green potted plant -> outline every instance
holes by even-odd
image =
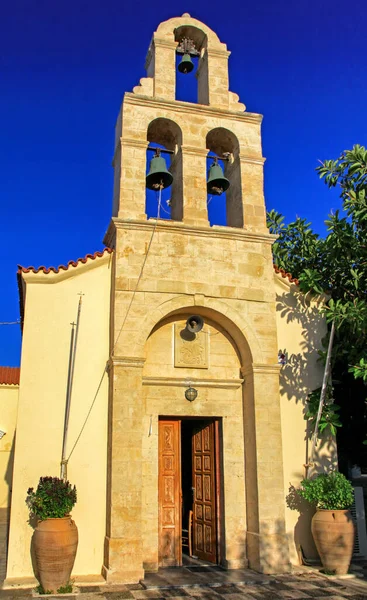
[[[339,575],[347,573],[349,568],[354,546],[355,528],[349,508],[353,504],[354,498],[353,487],[343,474],[335,471],[328,474],[320,474],[311,479],[304,479],[298,491],[301,497],[317,508],[312,520],[312,534],[325,571],[335,573]]]
[[[30,516],[37,519],[37,525],[34,532],[33,541],[39,579],[43,589],[48,591],[55,592],[60,588],[69,584],[71,572],[74,564],[78,543],[78,531],[74,522],[71,518],[70,513],[77,500],[76,488],[67,481],[54,477],[41,477],[37,489],[29,488],[26,503],[30,510]]]

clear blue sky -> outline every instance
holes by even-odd
[[[178,0],[174,3],[144,2],[65,0],[61,3],[44,0],[9,0],[2,4],[0,27],[0,201],[1,278],[0,322],[16,320],[19,316],[16,276],[17,263],[27,266],[58,265],[102,248],[102,240],[111,215],[113,138],[115,121],[124,92],[132,90],[144,73],[144,60],[150,39],[159,22],[186,12],[208,24],[232,52],[230,59],[230,87],[247,106],[247,111],[263,113],[263,153],[267,159],[265,167],[265,188],[267,207],[283,212],[288,220],[300,215],[312,221],[317,231],[323,232],[323,222],[329,210],[339,206],[338,195],[327,190],[314,172],[318,159],[333,158],[356,143],[366,144],[366,100],[367,96],[366,49],[367,12],[365,0],[265,0],[233,2]],[[18,365],[20,358],[20,335],[18,326],[0,326],[0,364]]]

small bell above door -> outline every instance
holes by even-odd
[[[194,64],[190,56],[191,55],[187,53],[185,54],[184,54],[181,61],[178,66],[178,70],[180,73],[187,74],[191,72],[194,68]]]
[[[151,159],[149,172],[146,177],[146,186],[147,188],[155,191],[169,187],[173,183],[173,178],[172,174],[168,171],[165,159],[161,157],[159,148],[157,148],[155,156]]]
[[[229,180],[225,177],[223,171],[221,167],[218,163],[218,160],[215,156],[214,161],[210,167],[208,175],[207,184],[207,192],[212,195],[220,195],[224,192],[229,188],[230,184]]]

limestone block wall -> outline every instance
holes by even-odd
[[[318,362],[318,350],[322,348],[322,339],[326,333],[326,323],[319,311],[320,307],[317,302],[312,302],[299,292],[299,288],[279,275],[274,275],[275,282],[278,340],[279,349],[287,353],[288,363],[280,369],[280,393],[283,448],[284,480],[285,495],[291,493],[286,502],[286,527],[292,564],[300,564],[296,548],[301,545],[306,556],[311,558],[317,556],[310,529],[310,523],[314,511],[305,503],[292,493],[292,489],[298,487],[300,482],[305,476],[304,466],[307,461],[307,454],[310,450],[309,431],[304,415],[307,409],[307,397],[309,392],[321,385],[324,367]],[[322,435],[318,444],[315,460],[315,472],[321,472],[337,465],[336,441],[332,436]]]
[[[182,133],[182,143],[181,147],[183,170],[183,221],[189,224],[208,226],[206,179],[207,136],[210,131],[217,128],[228,130],[238,139],[241,176],[241,201],[243,205],[243,214],[244,226],[247,230],[266,234],[263,183],[263,166],[264,160],[262,156],[260,128],[262,117],[256,114],[248,113],[239,114],[210,107],[182,102],[173,102],[151,99],[134,94],[125,94],[120,116],[117,121],[115,157],[114,161],[115,173],[114,216],[139,219],[145,218],[145,185],[147,134],[149,124],[157,118],[168,119],[177,124]]]
[[[119,336],[115,351],[116,355],[124,356],[127,348],[133,356],[143,356],[146,338],[150,332],[142,331],[142,319],[150,315],[164,303],[176,297],[186,297],[189,303],[193,295],[219,299],[234,310],[247,317],[249,329],[253,335],[253,345],[260,348],[261,360],[269,364],[274,364],[277,356],[277,347],[273,282],[273,270],[271,262],[271,238],[252,235],[240,229],[219,228],[188,228],[179,223],[175,225],[162,221],[157,226],[138,289],[121,334],[119,333],[131,298],[131,293],[135,288],[154,226],[153,222],[139,223],[116,220],[116,275],[115,279],[114,340]]]
[[[116,507],[112,504],[105,562],[107,580],[132,581],[143,574],[143,564],[153,565],[156,559],[151,553],[147,558],[141,542],[145,520],[137,517],[144,512],[142,464],[145,451],[140,442],[146,436],[147,414],[142,419],[141,388],[145,389],[144,379],[145,345],[151,332],[163,318],[180,309],[193,312],[201,311],[232,335],[241,356],[241,377],[245,378],[243,404],[246,449],[244,459],[251,467],[244,469],[246,481],[245,497],[248,526],[242,533],[246,540],[241,552],[247,551],[250,566],[270,572],[286,568],[287,552],[284,547],[284,497],[277,355],[278,347],[275,314],[274,277],[271,259],[272,236],[251,233],[243,229],[190,226],[186,224],[160,221],[153,231],[154,222],[118,219],[114,219],[109,234],[115,246],[114,309],[114,351],[110,401],[114,411],[110,424],[110,467],[111,495],[116,498]],[[121,478],[122,471],[113,458],[131,454],[133,447],[134,453],[129,464],[137,475],[132,479]],[[149,245],[150,249],[131,307],[131,301]],[[122,439],[120,433],[123,422],[129,434]],[[123,527],[119,514],[129,521],[129,527]],[[235,549],[231,557],[234,566],[239,554]],[[161,356],[167,377],[167,359]],[[124,497],[135,500],[127,507]],[[220,392],[215,390],[212,397],[218,400]],[[152,413],[156,423],[158,406]],[[135,549],[127,555],[124,549],[128,547]],[[153,386],[151,394],[155,397],[157,389]],[[164,402],[159,409],[166,410]],[[162,399],[168,394],[164,389]]]
[[[111,272],[110,255],[106,253],[101,257],[87,260],[58,273],[38,271],[23,274],[26,290],[25,312],[15,456],[8,560],[7,581],[34,577],[31,555],[31,540],[33,529],[28,523],[29,514],[25,501],[28,487],[37,487],[40,476],[59,476],[63,434],[71,328],[71,323],[76,320],[80,291],[83,295],[70,414],[67,456],[79,434],[92,402],[109,355],[109,317]],[[79,545],[73,575],[100,574],[103,557],[103,548],[105,532],[108,386],[108,378],[105,377],[88,421],[68,465],[68,479],[77,487],[78,501],[72,513],[79,530]]]
[[[147,60],[147,77],[125,97],[116,125],[114,166],[115,174],[113,218],[105,240],[115,251],[111,320],[112,354],[111,358],[108,480],[111,498],[106,537],[104,571],[108,581],[137,581],[146,569],[156,566],[156,500],[149,500],[155,485],[157,448],[156,434],[145,438],[149,420],[156,432],[158,415],[172,406],[171,414],[182,414],[182,390],[171,383],[161,386],[151,381],[159,372],[169,380],[176,377],[171,361],[170,323],[163,320],[193,311],[203,315],[233,339],[238,353],[237,377],[243,378],[241,414],[239,392],[230,386],[220,392],[220,385],[202,388],[202,402],[186,409],[199,412],[220,410],[224,421],[235,420],[236,442],[227,438],[228,429],[223,424],[226,448],[223,459],[233,463],[244,452],[243,470],[238,481],[243,484],[246,510],[241,510],[241,520],[246,513],[246,530],[242,529],[243,549],[251,566],[261,571],[274,572],[288,567],[288,550],[285,543],[283,462],[279,389],[278,344],[271,246],[274,239],[266,229],[261,140],[261,115],[242,112],[246,109],[228,89],[228,49],[207,26],[186,15],[161,23],[153,37]],[[146,153],[148,142],[162,144],[176,153],[173,159],[175,182],[171,189],[172,215],[176,220],[147,220],[145,212],[146,186]],[[219,156],[228,153],[226,172],[231,178],[232,188],[227,197],[227,227],[208,225],[206,163],[209,150]],[[183,37],[191,37],[200,53],[198,72],[199,105],[175,100],[175,50]],[[228,503],[228,529],[235,539],[233,548],[228,547],[228,560],[239,561],[239,533],[232,522],[231,493],[226,482]],[[233,364],[217,363],[212,375],[218,382],[223,368],[229,371],[228,379],[233,378]],[[135,474],[130,478],[122,477],[125,469]],[[240,434],[237,427],[241,418],[244,432]]]

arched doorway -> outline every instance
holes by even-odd
[[[179,566],[189,551],[185,544],[192,511],[192,556],[230,568],[247,566],[246,545],[247,512],[246,507],[244,404],[241,371],[244,362],[251,363],[251,355],[246,340],[242,339],[241,350],[228,329],[229,321],[225,316],[203,307],[193,307],[179,310],[161,320],[153,329],[146,342],[143,375],[143,391],[147,434],[143,440],[143,470],[144,476],[142,496],[144,530],[143,535],[143,547],[145,570],[154,570],[159,566]],[[204,319],[204,328],[192,338],[186,335],[186,319],[192,313],[200,313]],[[185,397],[185,391],[192,386],[197,392],[196,400],[190,401]],[[232,324],[239,337],[241,332]],[[241,354],[246,352],[246,362]]]

